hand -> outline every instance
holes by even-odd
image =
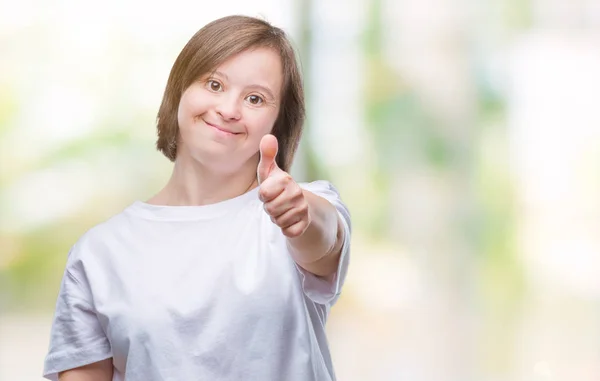
[[[300,236],[305,232],[310,223],[310,217],[308,204],[300,187],[289,174],[279,168],[275,160],[278,150],[278,142],[275,136],[268,134],[262,138],[260,145],[260,159],[257,170],[259,185],[259,196],[264,205],[265,210],[275,224],[280,227],[284,235],[291,238]]]

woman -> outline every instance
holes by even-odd
[[[304,100],[302,83],[294,52],[283,31],[259,19],[231,15],[208,24],[192,37],[174,63],[158,115],[158,149],[174,163],[173,173],[165,187],[147,202],[135,202],[122,212],[84,234],[71,249],[58,298],[44,374],[47,379],[64,381],[241,380],[321,381],[335,379],[324,329],[327,313],[339,295],[349,261],[350,217],[334,188],[324,180],[298,185],[288,173],[301,134],[304,117]]]

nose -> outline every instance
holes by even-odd
[[[216,111],[222,119],[230,121],[233,120],[239,120],[241,117],[241,111],[238,97],[233,94],[229,94],[228,96],[222,97],[216,107]]]

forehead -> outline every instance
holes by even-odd
[[[227,76],[227,80],[235,85],[244,86],[260,85],[269,87],[275,94],[279,94],[283,83],[283,73],[281,59],[280,55],[274,50],[269,48],[257,48],[244,51],[230,58],[216,68],[215,70]]]

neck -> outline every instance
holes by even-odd
[[[208,168],[200,163],[193,160],[182,160],[178,158],[175,162],[172,175],[164,188],[155,196],[148,200],[149,204],[179,206],[196,206],[213,204],[239,196],[258,186],[258,181],[256,175],[256,168],[259,160],[254,158],[246,163],[242,169],[230,174],[225,174]]]

